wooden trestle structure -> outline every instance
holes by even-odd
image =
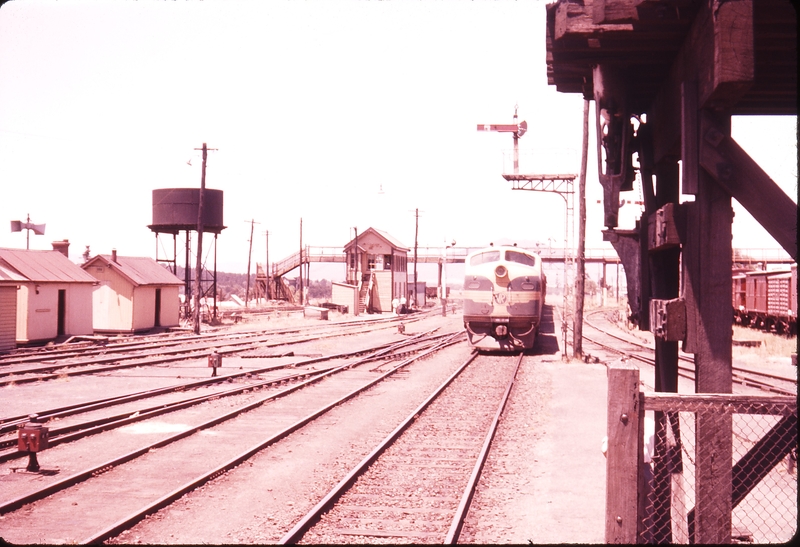
[[[742,204],[796,262],[797,206],[731,137],[731,115],[797,115],[797,24],[795,7],[787,0],[561,0],[547,6],[547,71],[549,83],[564,93],[579,93],[595,103],[598,146],[604,147],[605,163],[598,158],[600,182],[604,192],[605,239],[615,246],[626,272],[633,317],[641,329],[656,333],[656,392],[677,392],[678,343],[696,359],[696,393],[730,393],[732,389],[731,271],[732,197]],[[697,495],[693,529],[695,543],[726,543],[730,541],[731,467],[731,421],[697,419],[697,439],[704,438],[705,448],[697,453]],[[631,190],[635,168],[640,172],[646,208],[637,230],[617,230],[619,192]],[[617,541],[613,524],[607,526],[607,541]],[[656,439],[665,426],[663,416],[657,422]],[[693,202],[680,203],[680,194],[695,196]],[[658,537],[655,542],[670,542],[672,537]],[[639,166],[634,168],[632,156],[637,153]]]

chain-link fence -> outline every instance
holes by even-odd
[[[645,435],[644,459],[640,471],[638,540],[643,543],[705,543],[720,538],[741,543],[781,543],[790,541],[797,531],[797,402],[788,397],[756,397],[716,395],[712,397],[671,395],[670,403],[649,404],[651,394],[644,394],[645,423],[641,427]],[[726,468],[720,463],[728,459],[730,453],[730,467]]]

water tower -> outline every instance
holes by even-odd
[[[201,190],[197,188],[171,188],[152,190],[152,224],[147,226],[156,234],[156,261],[170,264],[173,274],[177,274],[177,241],[179,233],[185,232],[185,269],[184,278],[185,284],[184,317],[190,317],[190,306],[194,280],[190,261],[192,232],[198,232],[198,222],[199,200]],[[201,267],[202,272],[193,272],[200,277],[200,298],[204,297],[211,291],[214,303],[212,315],[216,320],[217,312],[216,290],[217,284],[216,255],[217,237],[226,226],[223,225],[223,194],[222,190],[203,189],[202,227],[203,233],[214,233],[213,253],[213,270],[210,276],[204,276],[203,272],[209,273],[205,266]],[[163,246],[160,238],[161,234],[172,234],[173,243],[172,257],[160,258],[160,251]],[[201,254],[203,249],[197,249],[197,253]]]

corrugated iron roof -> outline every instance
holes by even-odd
[[[11,283],[18,282],[24,282],[28,280],[23,276],[12,269],[0,264],[0,283],[7,282]]]
[[[97,280],[68,259],[65,255],[58,251],[48,250],[34,250],[8,249],[2,248],[0,252],[0,263],[12,269],[31,282],[57,282],[80,283],[95,283]]]
[[[184,281],[180,280],[168,270],[151,258],[147,257],[138,257],[116,256],[116,263],[112,259],[112,255],[99,255],[88,261],[82,267],[85,269],[92,266],[96,266],[99,261],[106,267],[111,267],[132,282],[135,286],[146,285],[183,285]]]
[[[358,237],[362,238],[367,234],[371,232],[383,239],[392,247],[399,250],[408,252],[410,249],[402,243],[389,234],[387,232],[370,227],[358,235]],[[343,248],[346,249],[355,244],[356,238],[351,239]],[[359,244],[359,250],[363,250],[363,249]]]

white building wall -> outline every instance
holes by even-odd
[[[86,283],[23,283],[17,294],[17,343],[23,343],[55,339],[58,335],[58,290],[65,290],[65,304],[64,331],[65,336],[88,335],[93,334],[93,285]]]
[[[357,287],[352,285],[333,282],[332,285],[332,296],[331,300],[334,304],[342,306],[348,306],[348,313],[355,315],[357,314],[358,298],[358,292]]]

